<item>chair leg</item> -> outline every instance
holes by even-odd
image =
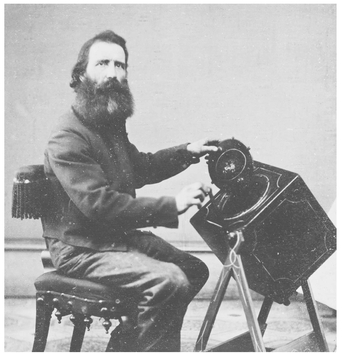
[[[122,334],[122,325],[118,325],[112,332],[108,343],[105,352],[122,352],[121,343],[120,338]]]
[[[43,295],[37,295],[36,300],[36,320],[35,335],[32,352],[44,352],[46,345],[49,329],[52,311],[53,311],[53,306],[49,302],[45,300]]]
[[[73,334],[72,336],[70,348],[70,352],[80,352],[81,350],[86,328],[86,325],[84,321],[84,316],[78,316],[76,315],[75,317],[71,318],[71,320],[74,324]]]

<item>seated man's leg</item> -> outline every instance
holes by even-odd
[[[180,250],[159,237],[150,232],[138,232],[138,233],[127,238],[127,240],[130,250],[135,250],[144,254],[154,259],[175,264],[186,274],[187,278],[191,285],[189,289],[190,302],[194,296],[198,293],[207,281],[209,274],[208,269],[204,262],[188,253]]]
[[[141,235],[140,240],[142,250],[135,246],[136,240],[131,239],[129,252],[83,252],[73,251],[70,260],[66,258],[60,265],[60,270],[71,276],[81,277],[111,285],[117,290],[126,292],[137,299],[136,326],[136,332],[137,338],[136,347],[128,347],[127,350],[134,351],[180,351],[180,332],[184,315],[188,304],[206,280],[207,273],[203,276],[194,276],[195,272],[194,265],[203,263],[193,257],[170,246],[157,237]],[[165,262],[152,258],[148,253],[154,254],[156,258],[167,258]],[[171,263],[173,257],[180,265]],[[167,252],[157,249],[163,246]]]

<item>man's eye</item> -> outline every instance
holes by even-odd
[[[124,69],[124,64],[117,62],[116,61],[115,66],[119,68]]]

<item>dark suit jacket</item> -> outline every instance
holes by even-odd
[[[178,226],[178,216],[174,197],[147,198],[143,197],[136,198],[135,189],[147,184],[156,183],[172,176],[186,169],[192,162],[192,156],[186,149],[186,144],[152,153],[140,153],[135,146],[129,142],[124,126],[116,130],[97,128],[88,124],[76,111],[70,110],[60,121],[53,131],[45,152],[45,172],[52,184],[51,213],[42,219],[44,233],[43,237],[56,238],[68,244],[98,250],[126,250],[125,238],[136,229],[151,226],[162,226],[174,228]]]

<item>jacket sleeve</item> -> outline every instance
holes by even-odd
[[[193,156],[185,147],[189,144],[184,144],[170,148],[161,150],[153,154],[140,152],[138,150],[133,144],[129,143],[130,153],[130,157],[133,164],[136,184],[134,188],[140,188],[147,184],[151,184],[156,183],[174,176],[183,171],[192,164],[199,162],[199,158]]]
[[[90,145],[85,137],[76,131],[59,130],[52,135],[46,151],[47,165],[47,173],[55,176],[71,200],[84,215],[91,220],[103,223],[114,229],[131,229],[152,226],[163,226],[173,228],[178,227],[178,214],[174,197],[149,198],[145,197],[133,198],[130,194],[117,192],[108,181],[100,165],[94,160]]]

